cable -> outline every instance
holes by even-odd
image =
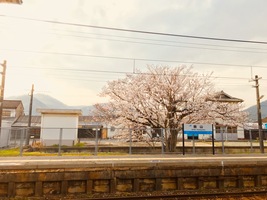
[[[102,34],[96,33],[92,33],[77,31],[64,30],[66,32],[79,33],[92,35],[101,36],[113,37],[131,39],[137,40],[152,41],[169,43],[184,44],[194,45],[201,46],[206,46],[217,47],[221,48],[222,47],[240,49],[251,49],[258,50],[267,51],[267,49],[263,48],[242,47],[231,46],[227,45],[209,44],[186,42],[182,42],[166,40],[152,39],[136,37],[130,37],[119,35]],[[207,48],[182,46],[154,43],[149,43],[133,41],[125,40],[119,40],[107,38],[102,38],[92,37],[77,35],[68,35],[60,33],[55,33],[47,32],[47,34],[51,34],[56,35],[71,37],[84,38],[94,39],[112,41],[125,42],[132,43],[147,44],[164,46],[168,46],[186,48],[206,49],[211,50],[231,51],[237,52],[241,52],[260,53],[267,53],[265,52],[245,51],[241,51],[228,49],[219,49]],[[57,31],[61,31],[63,30],[52,29],[53,30]]]
[[[40,67],[37,69],[52,70],[68,71],[75,72],[91,72],[100,73],[104,73],[111,74],[109,73],[118,74],[128,74],[135,75],[133,74],[139,75],[137,74],[152,75],[149,73],[137,73],[131,72],[119,71],[115,71],[99,70],[81,69],[75,69],[67,68],[69,69],[63,68],[50,68],[46,67],[40,68]],[[210,78],[221,79],[226,79],[243,80],[249,80],[249,78],[239,77],[220,76],[219,76],[210,76]],[[35,67],[24,67],[26,68],[35,69],[37,68]],[[267,79],[260,79],[263,81],[267,81]],[[200,74],[198,77],[202,77]],[[159,75],[163,75],[163,74],[156,74]],[[10,66],[13,67],[17,67],[15,66]],[[185,75],[181,75],[179,76],[183,76]],[[21,67],[22,66],[18,67],[21,68]],[[84,76],[84,73],[83,74]],[[73,74],[72,75],[73,77]]]
[[[68,56],[72,56],[91,57],[99,58],[116,59],[120,60],[139,61],[153,61],[160,62],[179,63],[194,64],[209,65],[226,66],[235,67],[239,67],[252,68],[250,67],[257,68],[267,68],[267,66],[262,66],[256,65],[250,66],[252,65],[233,64],[219,63],[198,62],[190,61],[172,60],[151,59],[147,58],[133,58],[127,57],[109,56],[96,55],[86,54],[68,53],[52,52],[34,51],[25,50],[11,49],[0,49],[1,50],[6,51],[17,52],[28,53],[47,54],[57,55]]]
[[[125,40],[121,40],[106,38],[97,38],[93,37],[79,36],[69,35],[65,35],[59,34],[62,36],[68,36],[82,38],[102,40],[110,41],[121,42],[137,44],[155,45],[158,46],[166,46],[170,47],[183,48],[200,49],[209,50],[223,51],[234,52],[253,53],[262,53],[266,54],[267,49],[265,49],[265,52],[258,51],[254,51],[238,50],[225,49],[217,48],[218,49],[212,48],[202,47],[186,46],[166,44],[154,43],[143,42],[133,41]],[[233,46],[232,48],[234,48]]]
[[[144,34],[157,35],[167,36],[176,37],[191,38],[195,39],[210,40],[220,41],[229,42],[248,43],[261,44],[267,44],[267,42],[263,41],[244,40],[238,39],[219,38],[213,37],[196,36],[188,35],[176,34],[168,33],[156,32],[139,30],[129,29],[118,28],[102,26],[89,25],[83,24],[74,23],[64,22],[50,20],[32,19],[34,18],[19,17],[4,15],[0,15],[0,17],[14,18],[19,19],[35,21],[42,22],[57,24],[64,25],[76,26],[83,27],[92,28],[109,30],[125,32],[140,33]]]
[[[174,41],[175,40],[163,40],[147,38],[134,37],[130,37],[119,35],[101,34],[97,33],[93,33],[78,31],[65,30],[51,29],[57,31],[62,31],[75,33],[79,33],[92,35],[103,36],[114,37],[130,39],[142,40],[149,41],[163,42],[170,43],[184,44],[199,45],[205,46],[220,47],[232,48],[241,49],[246,49],[263,50],[267,50],[266,48],[262,48],[244,47],[237,46],[221,45],[215,44],[199,43]],[[64,36],[81,37],[88,38],[85,36],[67,35],[62,35]],[[50,33],[53,34],[58,34],[56,33]],[[60,32],[59,35],[61,35]]]

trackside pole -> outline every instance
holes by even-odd
[[[58,156],[61,156],[61,152],[62,140],[63,128],[60,128],[59,137],[59,141],[58,152]]]
[[[214,142],[214,132],[213,123],[212,125],[212,149],[213,155],[215,155],[215,151]]]
[[[183,155],[185,155],[185,144],[184,131],[184,124],[182,124],[182,147]]]
[[[252,139],[251,128],[249,131],[250,145],[250,152],[253,152],[253,148]]]
[[[220,132],[221,136],[222,148],[222,154],[226,153],[225,152],[224,143],[224,129],[223,131],[221,127]]]
[[[132,129],[129,129],[129,137],[130,135],[129,142],[129,154],[132,154]]]
[[[95,138],[95,151],[94,155],[97,156],[98,152],[98,128],[96,128],[96,130],[95,135],[96,133]]]
[[[161,136],[162,150],[161,148],[162,152],[160,153],[164,154],[164,135],[163,128],[161,128]]]
[[[20,156],[23,156],[23,141],[25,137],[26,133],[26,129],[22,129],[24,130],[21,130],[23,134],[20,134]]]
[[[195,141],[194,136],[195,136],[193,132],[193,154],[195,154]]]

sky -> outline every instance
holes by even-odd
[[[80,0],[24,0],[22,5],[0,3],[0,63],[7,62],[4,97],[10,97],[20,95],[29,94],[33,83],[34,85],[34,94],[39,93],[49,95],[70,106],[83,105],[91,105],[108,101],[98,96],[102,88],[110,81],[124,77],[126,73],[132,73],[138,70],[145,71],[148,65],[161,65],[175,67],[182,65],[193,66],[193,70],[201,74],[213,73],[216,90],[225,92],[230,95],[244,100],[244,106],[248,107],[256,104],[256,98],[255,81],[251,81],[257,75],[262,78],[259,81],[260,95],[265,95],[261,101],[267,100],[267,72],[267,43],[256,43],[225,41],[179,37],[177,35],[195,36],[209,38],[219,38],[235,40],[267,42],[266,10],[267,1],[263,0],[250,1],[246,0],[200,0]],[[99,27],[172,34],[177,36],[172,36],[103,29]]]

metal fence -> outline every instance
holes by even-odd
[[[101,152],[137,154],[165,154],[170,153],[166,147],[166,139],[170,133],[171,129],[122,129],[110,127],[112,128],[80,128],[76,129],[66,128],[47,128],[43,129],[37,128],[2,128],[0,134],[0,148],[4,149],[11,148],[20,148],[20,154],[22,157],[25,150],[48,152],[55,153],[60,156],[67,152],[84,152],[93,155],[97,155]],[[194,135],[189,137],[185,136],[183,141],[183,136],[182,131],[178,132],[176,149],[175,154],[224,154],[236,152],[237,153],[257,153],[259,150],[259,144],[258,140],[253,138],[238,140],[229,140],[231,134],[238,134],[236,133],[214,133],[218,134],[218,138],[213,141],[211,135]],[[228,134],[228,137],[227,137],[223,134]]]

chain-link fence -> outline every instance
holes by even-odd
[[[235,131],[235,133],[215,132],[213,137],[210,135],[199,134],[193,135],[183,135],[182,130],[158,129],[136,128],[137,129],[129,128],[130,129],[122,128],[78,128],[74,129],[68,128],[32,128],[2,128],[0,135],[0,148],[4,149],[11,148],[19,148],[21,157],[25,151],[34,151],[50,153],[55,153],[60,156],[64,153],[77,152],[83,152],[92,155],[97,155],[104,152],[107,153],[144,154],[168,154],[172,153],[179,154],[216,154],[239,153],[256,153],[259,149],[259,142],[255,134],[249,134],[250,138],[243,138],[238,140],[238,131],[242,133],[242,130]],[[171,153],[168,148],[168,139],[171,133],[176,131],[177,136],[176,151]]]

